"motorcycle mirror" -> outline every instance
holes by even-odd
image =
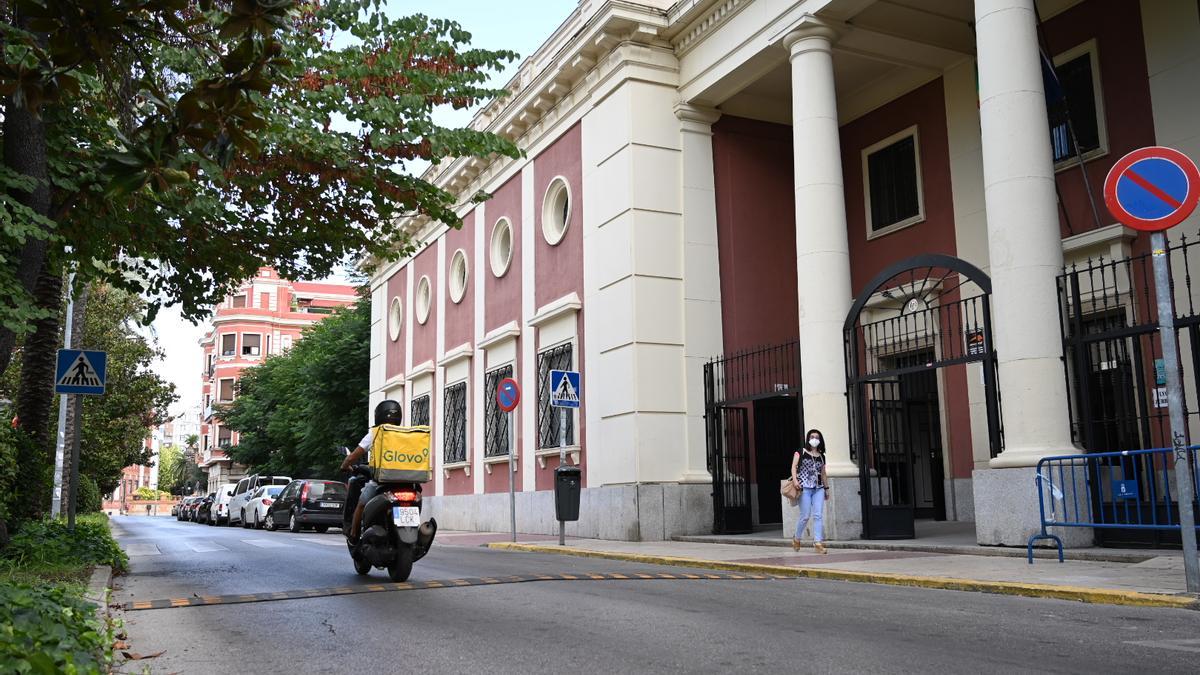
[[[351,452],[351,450],[346,446],[340,446],[339,450],[344,456],[348,456]]]

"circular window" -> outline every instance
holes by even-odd
[[[432,293],[430,281],[428,276],[422,276],[418,282],[416,289],[415,304],[416,317],[419,323],[425,324],[429,317],[432,301]]]
[[[497,277],[502,277],[507,271],[511,263],[513,251],[513,236],[511,224],[507,218],[501,218],[494,226],[491,237],[490,250],[490,261],[493,274]]]
[[[400,330],[403,324],[403,308],[401,299],[397,296],[393,297],[389,305],[388,316],[388,326],[389,336],[392,341],[398,341],[400,334]]]
[[[456,304],[462,301],[466,293],[468,277],[468,266],[465,251],[459,248],[454,254],[451,261],[449,273],[449,292],[451,300]]]
[[[570,222],[571,208],[571,197],[569,185],[565,179],[560,176],[552,180],[545,194],[542,217],[542,230],[545,240],[551,245],[556,245],[561,242],[564,237]]]

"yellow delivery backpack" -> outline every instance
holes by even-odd
[[[374,427],[375,434],[370,452],[370,466],[374,472],[375,480],[380,483],[401,482],[414,482],[423,483],[432,480],[432,472],[430,452],[430,426],[405,427],[385,424]]]

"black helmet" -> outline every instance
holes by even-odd
[[[374,413],[374,424],[377,426],[383,424],[400,425],[403,421],[403,411],[400,403],[391,399],[380,402],[376,407]]]

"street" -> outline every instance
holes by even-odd
[[[383,672],[561,672],[734,671],[867,672],[1010,671],[1083,672],[1114,671],[1191,672],[1200,649],[1200,615],[1191,611],[1108,606],[970,593],[798,579],[733,579],[731,574],[564,556],[502,552],[479,547],[502,536],[442,533],[429,556],[415,565],[411,583],[444,582],[446,587],[344,594],[389,583],[378,569],[365,579],[354,574],[340,534],[270,532],[208,527],[166,518],[113,517],[113,531],[130,556],[130,574],[116,581],[114,604],[201,597],[322,589],[322,596],[118,612],[126,627],[130,651],[144,655],[164,651],[158,658],[125,664],[128,671],[221,673],[294,666],[308,673]],[[721,579],[630,579],[505,582],[508,575],[587,575],[715,575]],[[494,582],[456,588],[453,579],[493,578]]]

